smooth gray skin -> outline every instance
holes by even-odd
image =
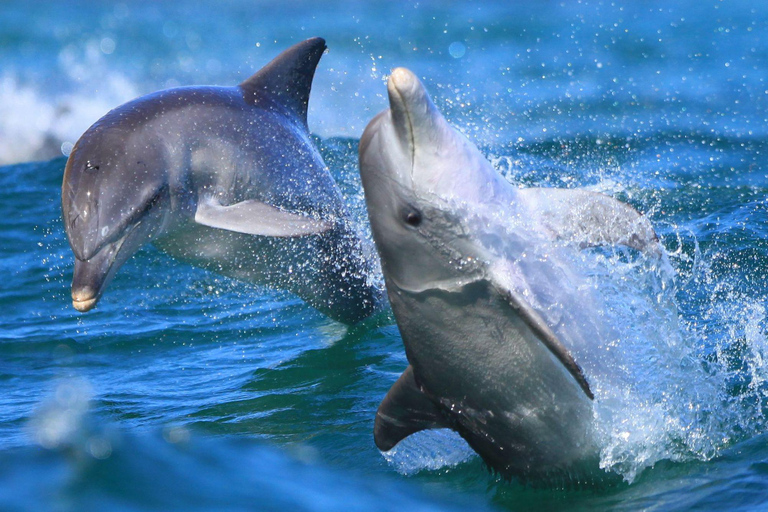
[[[238,87],[184,87],[157,92],[137,99],[112,110],[89,129],[76,144],[67,162],[62,187],[62,206],[65,229],[76,259],[72,288],[73,306],[81,312],[93,308],[118,268],[141,247],[151,241],[162,250],[179,259],[244,281],[266,284],[291,291],[328,316],[346,323],[355,323],[372,313],[379,292],[369,281],[370,269],[337,187],[309,135],[306,118],[307,104],[314,72],[326,45],[323,39],[313,38],[289,48]]]
[[[597,469],[598,448],[593,421],[593,383],[609,384],[615,373],[611,353],[604,350],[616,334],[600,323],[593,296],[567,255],[586,245],[623,243],[655,256],[661,251],[649,222],[629,206],[600,194],[577,190],[543,189],[518,190],[500,177],[475,146],[448,124],[430,100],[422,84],[409,70],[394,69],[388,83],[390,109],[379,114],[367,127],[360,142],[360,169],[373,235],[380,256],[389,298],[404,342],[409,365],[378,408],[374,430],[375,443],[386,452],[411,433],[428,428],[451,428],[461,434],[490,467],[509,477],[582,477]]]

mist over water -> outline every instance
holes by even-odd
[[[51,509],[234,509],[294,507],[302,509],[443,509],[480,507],[516,510],[761,509],[765,506],[767,328],[768,196],[766,165],[768,9],[753,2],[442,3],[274,2],[226,2],[45,2],[13,4],[0,12],[0,156],[0,266],[7,281],[0,289],[0,383],[0,508]],[[601,468],[618,479],[597,490],[526,486],[492,476],[458,436],[442,431],[419,434],[384,457],[373,445],[372,428],[376,407],[407,364],[393,315],[387,310],[353,328],[332,322],[287,293],[245,285],[174,261],[150,246],[122,267],[96,310],[82,316],[69,303],[72,258],[60,222],[59,198],[64,156],[85,129],[110,109],[139,95],[178,85],[239,83],[291,44],[319,34],[330,46],[319,66],[310,102],[309,125],[361,231],[368,231],[357,166],[357,142],[367,121],[386,106],[386,76],[394,66],[407,66],[419,75],[446,118],[474,141],[508,180],[519,186],[587,187],[628,202],[650,218],[668,255],[668,267],[658,265],[627,249],[595,249],[582,252],[579,263],[604,301],[603,318],[614,326],[632,385],[602,388],[594,410],[601,437]]]

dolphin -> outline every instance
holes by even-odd
[[[420,80],[411,71],[398,67],[388,79],[389,108],[376,116],[365,129],[359,148],[360,170],[374,241],[379,254],[388,296],[403,340],[409,365],[385,396],[375,416],[374,439],[379,450],[388,451],[407,436],[424,429],[445,428],[456,430],[492,469],[505,476],[523,478],[556,477],[587,478],[598,465],[599,448],[593,421],[594,391],[611,380],[611,352],[603,350],[616,336],[609,326],[601,325],[595,298],[571,256],[581,248],[607,244],[623,244],[654,258],[662,252],[650,222],[632,207],[607,196],[584,190],[548,189],[517,189],[501,177],[472,142],[450,125],[433,104]]]
[[[62,207],[65,230],[75,258],[72,292],[73,307],[84,312],[94,307],[119,267],[144,245],[152,241],[159,249],[181,260],[241,280],[288,289],[328,316],[346,323],[355,323],[373,312],[379,291],[370,281],[370,265],[338,189],[309,134],[306,109],[316,67],[326,47],[324,39],[312,38],[290,47],[255,74],[235,87],[191,86],[165,90],[135,99],[109,112],[86,131],[73,148],[66,165],[62,188]]]

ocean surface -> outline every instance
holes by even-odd
[[[0,510],[705,510],[767,510],[768,496],[768,3],[749,1],[408,2],[304,1],[63,1],[2,2],[0,18],[0,387]],[[445,116],[480,147],[501,173],[518,186],[588,187],[628,202],[650,217],[670,261],[663,271],[622,250],[591,251],[585,264],[610,301],[604,317],[616,326],[636,385],[610,391],[594,411],[601,424],[603,484],[589,486],[521,483],[494,476],[458,436],[444,430],[417,434],[386,455],[374,448],[372,429],[376,407],[407,363],[393,314],[386,310],[351,328],[329,320],[288,293],[242,284],[173,260],[151,247],[142,250],[120,270],[95,310],[81,315],[70,306],[73,261],[61,223],[60,186],[67,153],[85,129],[113,107],[142,94],[177,85],[239,83],[291,44],[312,36],[326,37],[329,49],[319,65],[310,102],[309,125],[362,233],[368,230],[357,166],[357,143],[366,123],[387,105],[385,80],[392,67],[407,66],[420,76]]]

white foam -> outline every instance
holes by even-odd
[[[745,297],[735,293],[719,293],[730,286],[728,276],[714,276],[705,264],[695,264],[700,279],[712,285],[711,311],[702,318],[680,318],[676,299],[682,289],[695,296],[697,289],[685,290],[692,279],[672,281],[664,265],[650,265],[648,261],[628,258],[617,250],[595,255],[591,263],[605,271],[601,277],[595,273],[596,285],[607,299],[603,312],[604,320],[617,326],[620,336],[610,349],[620,351],[628,378],[625,383],[604,386],[596,391],[595,418],[601,447],[600,464],[603,469],[619,474],[628,482],[634,481],[641,472],[662,460],[682,461],[711,459],[736,440],[760,433],[764,427],[763,417],[768,403],[768,341],[762,329],[766,316],[765,308],[753,297]],[[745,368],[732,368],[733,359],[743,359]],[[748,384],[738,391],[733,385],[734,380]],[[679,263],[677,255],[671,254],[674,265]]]
[[[418,432],[406,438],[388,452],[382,452],[385,459],[400,473],[404,475],[411,475],[424,470],[437,470],[447,467],[452,467],[467,461],[476,455],[466,442],[455,432],[445,429],[437,429]]]
[[[74,144],[88,127],[113,108],[140,95],[138,87],[122,73],[114,70],[105,59],[101,40],[92,40],[82,47],[68,46],[59,52],[57,69],[52,76],[42,81],[34,75],[24,76],[12,71],[5,72],[0,78],[0,164],[6,164],[62,156],[62,151]],[[51,87],[51,82],[55,82],[55,87]]]
[[[12,74],[5,74],[0,79],[0,165],[62,156],[62,150],[74,144],[86,129],[111,109],[138,95],[135,87],[122,75],[111,75],[103,81],[98,90],[83,86],[72,92],[55,96],[46,95],[33,85],[23,84]]]

